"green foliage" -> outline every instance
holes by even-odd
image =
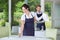
[[[51,28],[51,19],[49,22],[45,22],[46,28]]]
[[[40,0],[29,0],[28,3],[29,7],[30,5],[30,10],[33,11],[35,11],[36,5],[39,5],[40,4]]]
[[[5,6],[8,2],[8,0],[0,0],[0,7],[2,8],[6,7]],[[5,5],[4,6],[4,4],[5,4]]]
[[[5,26],[5,23],[6,21],[2,19],[1,21],[0,19],[0,26]]]
[[[0,12],[0,19],[3,19],[4,14],[2,13],[4,12]]]
[[[15,5],[15,10],[13,15],[14,19],[13,20],[13,24],[11,25],[15,26],[19,25],[19,21],[18,21],[20,18],[22,14],[22,11],[21,6],[25,3],[22,1],[18,1]]]
[[[4,26],[6,21],[8,20],[8,0],[0,0],[0,9],[4,11],[2,12],[0,12],[0,19],[1,19],[0,21],[0,25]],[[1,20],[5,20],[3,21],[1,21]]]
[[[19,25],[19,21],[21,17],[22,13],[23,12],[14,12],[14,19],[15,21],[13,23],[14,26],[17,25],[15,26]]]
[[[51,16],[51,2],[46,2],[45,5],[45,11],[48,12],[48,15]]]
[[[22,12],[15,12],[14,15],[14,19],[20,19],[20,18],[22,14]]]
[[[19,12],[22,12],[21,7],[21,6],[25,3],[20,1],[16,3],[16,5],[15,10]]]
[[[12,25],[15,26],[19,25],[19,22],[15,20],[14,20]]]

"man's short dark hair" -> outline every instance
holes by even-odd
[[[41,7],[41,5],[37,5],[36,8],[39,7]]]

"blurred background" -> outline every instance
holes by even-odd
[[[5,0],[0,0],[0,27],[5,26],[5,22],[9,21],[8,20],[8,0],[3,1]]]
[[[43,1],[45,1],[45,2],[42,2],[42,0],[0,0],[0,37],[5,37],[10,35],[17,35],[18,34],[18,30],[20,26],[20,19],[23,13],[21,7],[24,3],[28,4],[30,6],[31,11],[34,11],[35,12],[36,11],[35,8],[37,4],[40,4],[43,3],[44,5],[43,6],[44,6],[44,13],[47,14],[49,18],[49,22],[45,22],[47,30],[46,30],[46,36],[53,39],[56,40],[57,37],[57,40],[60,40],[60,0],[43,0]],[[11,9],[8,8],[11,7]],[[37,31],[36,33],[38,33]],[[40,32],[40,31],[39,31]],[[38,34],[39,35],[39,34]],[[53,35],[53,36],[52,36]]]
[[[12,26],[19,26],[19,20],[22,14],[23,14],[22,11],[21,7],[24,3],[24,0],[12,0]],[[8,0],[2,1],[4,0],[0,0],[0,27],[5,26],[5,22],[8,22],[8,18],[9,20],[8,15]],[[46,25],[47,27],[51,27],[51,4],[53,3],[49,2],[46,2],[45,5],[45,12],[49,17],[50,22],[47,24]],[[40,0],[35,0],[37,1],[33,0],[29,0],[28,3],[28,4],[30,7],[31,11],[35,11],[35,8],[37,4],[40,4]]]
[[[11,7],[11,11],[10,11],[9,6],[10,4],[9,3],[10,1],[9,0],[0,0],[0,29],[1,31],[6,30],[7,32],[4,31],[4,34],[6,34],[7,33],[8,34],[9,32],[7,30],[8,30],[8,28],[7,29],[5,29],[1,27],[6,27],[6,26],[9,26],[6,22],[9,22],[10,19],[10,24],[11,26],[10,26],[12,34],[18,34],[18,30],[20,26],[20,19],[23,13],[21,7],[25,3],[27,3],[30,6],[31,11],[35,12],[36,11],[35,8],[37,4],[41,4],[41,0],[29,0],[27,1],[27,0],[11,0],[11,6],[10,7]],[[49,18],[49,22],[45,22],[47,28],[51,28],[51,6],[52,6],[52,2],[49,2],[47,1],[47,2],[45,2],[44,7],[45,7],[45,12],[48,15]],[[9,12],[11,13],[9,14]],[[12,14],[10,15],[10,14]],[[10,18],[10,17],[12,17]],[[1,28],[2,28],[2,29]],[[1,33],[2,34],[2,33]]]

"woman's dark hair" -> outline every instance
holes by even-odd
[[[25,4],[23,4],[22,7],[24,7],[24,8],[29,10],[30,11],[29,5]]]
[[[37,5],[36,8],[39,7],[41,7],[41,5]]]

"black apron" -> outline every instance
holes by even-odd
[[[34,36],[34,17],[32,18],[27,19],[25,14],[25,23],[23,32],[23,36]],[[33,15],[32,14],[32,16],[33,16]]]

